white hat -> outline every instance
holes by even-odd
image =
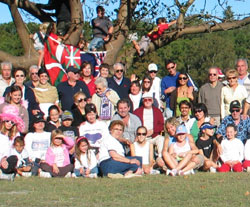
[[[158,68],[156,64],[154,63],[152,63],[148,65],[148,71],[158,71]]]
[[[142,96],[142,98],[153,98],[153,94],[150,92],[145,92]]]

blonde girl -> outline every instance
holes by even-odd
[[[73,176],[76,177],[80,177],[80,176],[93,178],[97,178],[98,171],[97,164],[97,160],[93,150],[89,150],[90,145],[89,144],[88,140],[86,137],[80,136],[82,137],[77,138],[75,148],[75,154],[76,152],[75,161],[75,165],[74,172]]]
[[[40,177],[52,177],[50,176],[57,177],[71,177],[71,173],[73,170],[73,166],[70,162],[69,155],[69,150],[74,146],[74,142],[71,138],[67,137],[64,136],[62,131],[58,129],[56,129],[51,132],[51,145],[48,149],[45,158],[45,163],[41,163],[41,169],[44,171],[40,171]]]

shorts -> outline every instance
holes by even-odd
[[[197,156],[195,157],[198,161],[198,164],[196,161],[196,164],[194,168],[192,169],[196,170],[200,168],[204,165],[204,156],[200,154],[194,156]]]

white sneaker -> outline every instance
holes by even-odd
[[[52,177],[50,173],[48,172],[40,171],[39,176],[39,177],[46,178],[51,178]]]
[[[212,167],[210,167],[210,173],[216,173],[217,172],[216,168]]]
[[[97,174],[95,173],[91,173],[93,174],[89,174],[88,177],[91,178],[97,178]]]
[[[139,40],[138,39],[138,34],[136,33],[131,33],[133,34],[129,34],[128,38],[130,42],[135,41]]]
[[[155,169],[152,169],[150,172],[151,175],[155,175],[160,174],[160,171]]]
[[[25,177],[31,177],[32,175],[32,173],[30,172],[22,172],[22,176]]]
[[[71,176],[73,178],[78,178],[75,173],[72,173]]]
[[[71,178],[71,172],[68,172],[65,176],[65,178]]]
[[[3,173],[0,169],[0,179],[9,180],[10,181],[14,181],[15,175],[14,173],[10,174],[7,174]]]
[[[172,169],[169,173],[170,176],[176,176],[178,171],[176,169]]]

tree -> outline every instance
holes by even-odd
[[[233,20],[231,7],[227,6],[224,13],[224,18],[216,17],[204,12],[203,9],[196,14],[192,11],[195,4],[195,0],[187,0],[183,1],[175,0],[173,5],[167,5],[162,1],[158,0],[147,2],[149,1],[127,0],[120,0],[119,8],[115,10],[117,13],[117,17],[114,23],[114,34],[110,42],[105,46],[108,52],[105,60],[108,64],[112,64],[118,61],[125,61],[130,65],[131,65],[135,55],[135,50],[131,47],[127,45],[125,50],[124,48],[128,36],[132,31],[136,31],[140,22],[145,22],[145,18],[155,18],[159,12],[163,11],[167,12],[168,16],[172,18],[177,18],[177,23],[176,28],[166,33],[158,40],[150,44],[150,48],[145,55],[161,48],[186,35],[192,35],[202,33],[208,33],[239,28],[244,26],[250,23],[250,17],[247,16],[242,19]],[[23,55],[18,57],[11,55],[6,52],[0,51],[0,61],[8,60],[12,62],[15,67],[19,67],[28,68],[31,64],[35,64],[37,61],[37,55],[35,49],[29,47],[30,43],[29,34],[20,14],[18,8],[27,12],[42,22],[49,21],[53,21],[51,14],[40,8],[34,2],[27,0],[23,1],[5,0],[0,0],[4,4],[8,5],[18,34],[23,46]],[[81,1],[79,0],[70,0],[71,15],[72,23],[66,43],[76,45],[83,27],[83,15]],[[216,3],[223,6],[220,0]],[[204,0],[204,6],[207,1]],[[228,3],[228,1],[223,1],[224,3]]]

